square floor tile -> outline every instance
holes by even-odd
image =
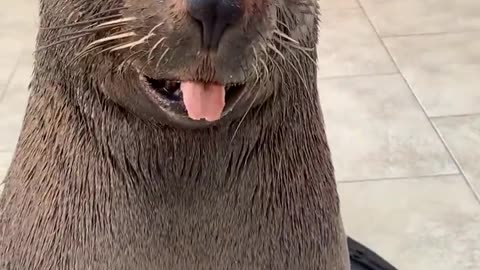
[[[0,185],[2,185],[7,172],[10,165],[11,161],[13,157],[13,152],[0,152]],[[1,195],[1,191],[0,193]]]
[[[32,68],[30,61],[26,55],[27,59],[19,61],[19,65],[15,71],[8,87],[3,95],[3,98],[0,102],[0,131],[0,151],[10,151],[14,150],[20,133],[27,104],[29,95],[28,85],[30,81]]]
[[[0,132],[0,151],[14,151],[18,140],[23,123],[24,113],[17,112],[13,113],[4,113],[7,111],[3,103],[0,103],[0,130],[3,132]]]
[[[333,10],[326,10],[322,13],[319,33],[318,54],[318,63],[319,73],[321,77],[343,76],[388,73],[396,72],[396,69],[387,52],[382,45],[368,21],[360,9],[337,9]]]
[[[392,181],[382,181],[347,183],[339,184],[339,190],[343,216],[347,233],[378,253],[401,270],[478,270],[480,263],[480,205],[473,195],[461,176],[445,176],[433,178],[411,179]]]
[[[35,44],[35,39],[39,24],[38,3],[40,1],[34,0],[16,0],[4,6],[0,10],[0,53],[4,52],[9,49],[21,50],[24,48],[29,48],[33,49]],[[16,57],[16,54],[8,54],[9,57]],[[4,66],[2,54],[1,56],[2,62],[2,66]],[[7,68],[12,64],[6,64]],[[5,43],[5,39],[8,43]]]
[[[458,173],[455,165],[444,146],[405,83],[399,75],[377,76],[320,80],[319,85],[320,99],[325,116],[327,134],[331,148],[338,181],[351,180],[402,177]]]
[[[392,38],[386,38],[385,43],[408,83],[425,108],[429,116],[438,116],[480,113],[480,88],[479,84],[480,64],[480,32],[476,33],[470,33]]]
[[[320,8],[320,10],[332,9],[351,8],[358,8],[359,6],[357,1],[355,0],[319,0]]]
[[[8,85],[6,86],[6,90],[4,94],[3,98],[7,100],[13,96],[18,95],[24,96],[29,94],[27,90],[32,78],[33,72],[33,67],[34,59],[33,50],[29,49],[25,49],[20,52],[16,67],[12,71],[11,78]]]
[[[0,57],[1,61],[0,66],[0,100],[2,99],[8,84],[12,78],[13,71],[18,68],[19,62],[24,54],[28,52],[32,54],[35,47],[36,29],[32,23],[26,23],[28,26],[15,25],[16,21],[12,22],[13,26],[5,25],[5,20],[13,16],[13,17],[17,16],[3,14],[6,10],[0,10]],[[26,11],[14,10],[13,13],[17,13],[18,17],[28,17]],[[11,6],[18,6],[16,4]]]
[[[453,117],[433,119],[435,124],[454,156],[459,163],[467,178],[473,185],[477,193],[480,194],[480,115],[475,116]]]
[[[12,159],[13,157],[13,152],[0,152],[0,196],[1,196],[3,191],[4,185],[4,180],[6,176],[8,170]]]
[[[16,0],[4,6],[0,10],[0,28],[3,31],[9,31],[7,32],[12,33],[21,34],[18,32],[29,31],[39,26],[39,0]]]
[[[476,0],[359,0],[380,35],[398,35],[428,33],[453,32],[463,31],[480,30],[480,1]]]
[[[22,43],[17,39],[3,35],[0,31],[0,93],[0,100],[5,91],[7,84],[11,78],[13,71],[17,66],[22,49]]]

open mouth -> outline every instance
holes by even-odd
[[[194,120],[199,120],[204,119],[211,122],[218,120],[227,112],[229,111],[239,98],[245,87],[245,83],[228,83],[224,85],[213,83],[208,83],[197,81],[185,81],[165,79],[155,79],[147,76],[143,76],[151,93],[155,95],[155,99],[168,107],[169,113],[183,114]]]
[[[172,102],[180,102],[183,100],[183,96],[181,91],[180,88],[181,82],[176,80],[159,80],[153,79],[149,77],[146,77],[146,79],[152,89],[156,91],[156,93],[157,93],[167,100],[169,100]]]

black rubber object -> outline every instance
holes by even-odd
[[[350,254],[351,270],[399,270],[393,266],[378,255],[374,252],[358,242],[348,236],[348,249]]]

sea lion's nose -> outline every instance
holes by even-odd
[[[209,50],[217,50],[221,38],[227,28],[241,19],[244,13],[244,9],[241,0],[187,0],[187,10],[191,17],[192,17],[200,23],[202,27],[202,48]]]

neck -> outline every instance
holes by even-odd
[[[142,121],[111,103],[88,98],[92,111],[81,110],[63,89],[49,89],[42,85],[44,96],[35,90],[31,97],[13,165],[8,177],[3,218],[19,219],[25,230],[43,231],[55,231],[62,240],[54,242],[51,235],[39,234],[28,249],[20,246],[30,242],[30,235],[17,229],[1,239],[19,250],[11,259],[17,260],[16,254],[27,256],[31,263],[38,262],[53,251],[52,259],[73,263],[60,250],[67,250],[75,254],[75,263],[87,268],[92,266],[91,256],[102,252],[109,260],[102,263],[116,269],[141,269],[158,266],[173,267],[180,260],[186,265],[197,265],[208,268],[212,263],[230,265],[236,260],[252,260],[251,266],[272,266],[276,269],[283,269],[285,261],[272,261],[267,251],[275,250],[294,266],[328,265],[332,262],[313,262],[305,258],[317,258],[321,247],[328,243],[335,245],[342,242],[341,227],[335,183],[314,83],[306,92],[282,90],[283,95],[268,101],[261,107],[252,109],[243,120],[225,126],[195,131],[161,127]],[[324,234],[328,229],[336,232]],[[52,219],[56,222],[41,222]]]

